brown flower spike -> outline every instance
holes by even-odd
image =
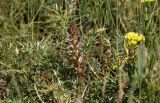
[[[75,25],[70,25],[68,30],[69,36],[69,44],[71,52],[71,55],[73,59],[74,68],[75,67],[77,71],[78,81],[78,86],[77,101],[79,103],[83,103],[83,99],[82,95],[83,91],[84,79],[84,73],[85,75],[84,68],[83,68],[81,63],[82,59],[82,56],[80,52],[80,44],[78,32],[79,30],[77,26]]]

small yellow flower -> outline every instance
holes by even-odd
[[[133,40],[132,39],[129,43],[129,45],[137,45],[137,41]]]
[[[138,37],[137,41],[140,42],[141,41],[145,41],[145,38],[141,33]]]
[[[141,3],[148,2],[153,2],[157,0],[141,0]]]
[[[130,32],[125,35],[125,39],[128,43],[130,45],[137,45],[139,42],[144,41],[145,41],[145,37],[141,34],[139,34],[134,32]]]
[[[125,39],[126,39],[130,40],[134,38],[134,32],[130,32],[125,35]]]

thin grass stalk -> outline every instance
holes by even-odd
[[[119,87],[118,96],[117,103],[123,103],[124,89],[126,86],[128,80],[127,76],[123,70],[123,69],[128,62],[129,56],[129,51],[126,43],[124,41],[124,48],[126,53],[126,57],[124,59],[121,63],[121,64],[118,69],[119,70],[118,73],[118,77],[119,77],[118,81]]]
[[[62,10],[66,10],[66,0],[62,0]]]
[[[40,6],[31,20],[31,22],[28,24],[28,26],[27,26],[26,30],[24,31],[23,35],[25,35],[28,32],[29,28],[32,26],[32,23],[34,23],[34,20],[35,20],[36,16],[37,16],[41,9],[41,10],[45,0],[42,1]],[[29,11],[28,11],[28,18],[30,18],[30,16],[29,16]],[[28,7],[29,7],[29,4],[28,4]],[[29,1],[28,1],[29,2]],[[29,20],[29,19],[28,20]],[[32,39],[32,38],[31,39]]]
[[[141,88],[142,84],[143,70],[143,53],[142,48],[142,44],[141,42],[139,46],[138,44],[138,62],[137,60],[138,64],[138,72],[139,84],[138,82],[139,90],[139,97],[141,100]],[[138,21],[138,32],[141,33],[141,2],[138,0],[137,1],[137,7]]]
[[[122,62],[122,63],[118,69],[118,83],[119,87],[118,94],[117,103],[122,103],[122,101],[124,93],[123,89],[122,76],[122,69],[124,65],[124,62]],[[117,0],[116,3],[117,3],[116,8],[117,12],[116,10],[116,33],[118,38],[119,36],[119,31],[118,33],[119,25],[119,20],[118,22],[119,16],[119,2],[121,1]],[[119,62],[119,39],[118,41],[119,37],[118,39],[117,37],[116,48],[117,52],[116,50],[118,57],[117,56],[118,60]]]

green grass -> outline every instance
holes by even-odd
[[[68,41],[68,34],[67,32],[70,24],[76,24],[79,28],[80,42],[81,46],[79,50],[83,57],[82,62],[83,68],[85,68],[85,74],[83,90],[83,94],[82,94],[84,103],[120,103],[118,97],[120,85],[124,85],[123,103],[160,103],[160,75],[159,77],[160,69],[160,41],[159,32],[160,28],[159,24],[160,20],[159,13],[159,1],[140,3],[139,0],[79,0],[79,5],[73,0],[1,0],[0,3],[0,80],[3,80],[7,82],[6,86],[0,85],[0,95],[2,90],[9,92],[4,99],[0,99],[0,103],[76,103],[78,84],[77,73],[73,65],[74,62],[70,53]],[[145,42],[135,46],[127,46],[124,42],[124,35],[128,32],[133,32],[131,31],[140,33],[145,36]],[[127,63],[123,64],[123,62],[128,56]],[[126,55],[126,48],[130,52]]]

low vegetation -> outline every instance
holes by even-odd
[[[159,0],[79,0],[0,0],[0,103],[160,103],[160,39],[159,32],[160,28],[159,5]]]

